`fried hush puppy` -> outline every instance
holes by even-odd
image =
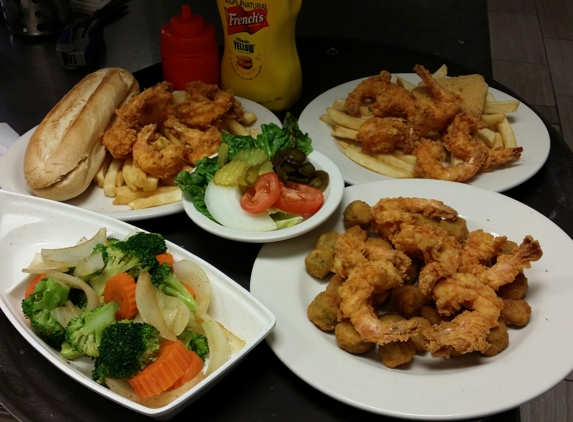
[[[339,347],[347,352],[354,354],[359,354],[366,353],[375,347],[375,343],[370,342],[363,340],[352,324],[349,320],[341,320],[335,327],[334,332],[337,343]]]

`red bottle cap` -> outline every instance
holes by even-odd
[[[176,15],[171,18],[170,22],[163,26],[161,33],[161,48],[164,53],[185,57],[194,56],[198,56],[210,53],[214,50],[218,51],[215,26],[197,14],[193,14],[189,5],[182,5],[181,10],[181,14]]]

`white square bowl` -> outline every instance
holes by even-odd
[[[30,276],[20,271],[29,265],[34,255],[43,248],[54,248],[74,245],[84,236],[89,239],[102,227],[106,227],[108,236],[122,238],[135,229],[132,225],[100,214],[57,202],[0,190],[0,265],[4,273],[0,280],[0,307],[10,321],[23,337],[50,362],[71,378],[99,394],[131,410],[159,420],[169,420],[198,398],[225,375],[275,327],[275,316],[245,289],[210,264],[167,240],[167,247],[177,260],[188,259],[200,265],[209,277],[213,291],[208,314],[246,342],[245,346],[231,357],[228,361],[204,380],[168,405],[158,408],[148,408],[122,397],[91,379],[92,364],[90,360],[67,361],[54,349],[37,336],[22,313],[21,303]],[[69,388],[74,388],[71,382]]]

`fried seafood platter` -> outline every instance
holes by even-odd
[[[486,172],[519,160],[524,148],[519,146],[505,114],[517,111],[519,101],[497,103],[493,97],[487,102],[488,86],[481,74],[447,78],[439,73],[433,75],[421,65],[415,65],[414,70],[421,80],[418,86],[401,79],[392,82],[392,75],[386,71],[361,81],[343,101],[337,102],[321,118],[334,127],[332,135],[339,140],[348,157],[359,164],[392,177],[416,177],[465,182],[480,172]],[[359,149],[343,140],[357,141]]]
[[[524,272],[544,255],[539,242],[527,234],[518,244],[505,236],[491,234],[481,229],[469,230],[465,219],[459,216],[457,211],[438,200],[408,197],[382,198],[372,205],[360,200],[351,201],[343,211],[344,232],[330,231],[319,235],[315,248],[305,257],[305,268],[312,277],[329,280],[326,289],[318,294],[307,308],[307,316],[320,330],[333,333],[340,348],[352,354],[360,354],[375,349],[384,365],[393,368],[409,363],[417,353],[429,352],[433,357],[451,358],[473,352],[490,357],[501,353],[509,344],[508,327],[522,327],[528,324],[532,309],[525,299],[528,289],[528,279]]]
[[[499,192],[523,182],[537,172],[546,161],[550,146],[548,133],[542,121],[529,107],[510,95],[489,86],[480,74],[450,76],[446,64],[434,71],[417,64],[411,73],[392,74],[384,69],[375,75],[351,81],[330,89],[313,100],[302,113],[299,121],[302,129],[315,139],[316,148],[337,163],[345,175],[345,180],[349,185],[391,178],[424,178],[461,182]]]
[[[573,315],[570,299],[573,271],[568,263],[573,250],[573,241],[547,217],[506,196],[466,184],[426,179],[383,180],[347,187],[340,208],[322,226],[298,238],[262,246],[251,275],[251,292],[277,316],[277,327],[267,342],[283,363],[305,382],[336,399],[358,408],[392,417],[426,420],[452,420],[478,418],[511,409],[549,390],[573,370],[573,332],[568,322]]]
[[[114,122],[104,133],[102,141],[109,155],[95,178],[97,185],[103,189],[105,196],[113,198],[114,205],[128,205],[133,209],[147,208],[181,201],[181,191],[173,181],[179,172],[192,169],[196,162],[217,152],[223,131],[246,136],[257,136],[257,130],[245,128],[258,118],[252,111],[245,111],[240,100],[236,99],[231,90],[221,90],[217,86],[198,81],[187,83],[184,91],[173,92],[173,84],[164,81],[143,91],[117,110]]]

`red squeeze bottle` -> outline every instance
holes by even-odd
[[[168,24],[163,26],[161,32],[161,42],[160,47],[164,80],[172,83],[175,90],[183,90],[187,82],[199,80],[209,84],[219,84],[219,48],[216,37],[216,31],[214,25],[206,21],[201,15],[193,14],[189,5],[182,5],[180,14],[173,16]]]

